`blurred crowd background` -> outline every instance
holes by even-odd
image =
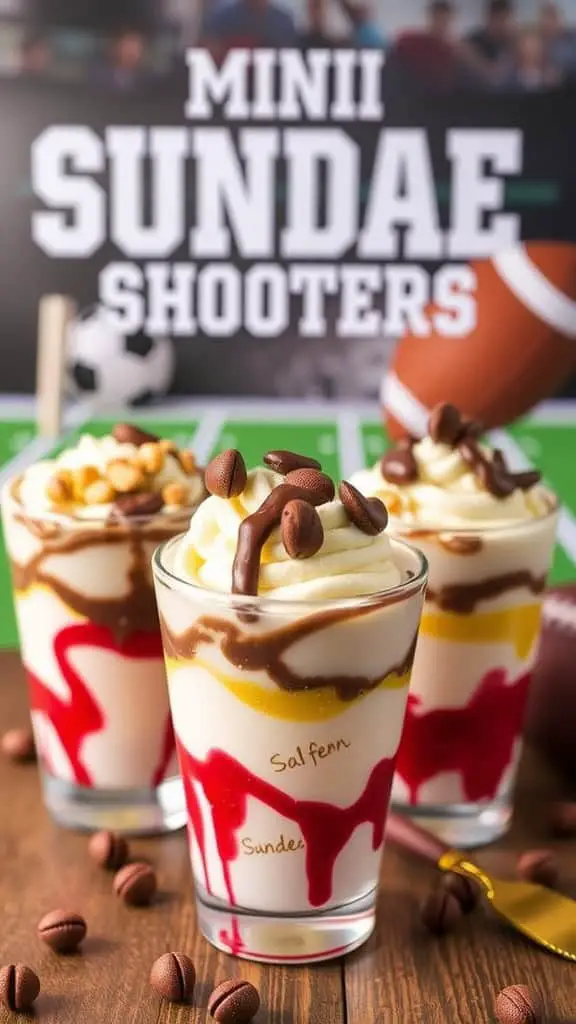
[[[0,74],[5,77],[85,82],[125,92],[169,80],[182,69],[182,52],[188,45],[204,45],[221,61],[231,47],[321,47],[342,46],[379,47],[387,52],[387,74],[400,81],[416,82],[427,88],[443,91],[463,89],[530,92],[576,83],[576,0],[401,0],[265,0],[99,0],[98,4],[85,0],[0,0]]]

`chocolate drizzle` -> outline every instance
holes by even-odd
[[[378,611],[399,598],[384,598],[366,607],[333,610],[306,617],[291,624],[266,633],[256,632],[250,635],[231,621],[205,615],[181,636],[171,631],[165,620],[161,618],[162,633],[167,657],[189,661],[194,660],[201,645],[217,644],[225,658],[239,670],[249,672],[266,671],[272,681],[283,690],[291,692],[316,690],[332,688],[342,701],[349,702],[374,689],[390,674],[404,675],[412,666],[417,637],[416,633],[403,659],[396,665],[384,665],[375,676],[302,676],[293,671],[285,661],[287,650],[300,640],[334,626]]]
[[[118,641],[139,630],[152,631],[158,628],[158,619],[149,563],[151,547],[177,534],[186,522],[181,518],[167,526],[155,525],[110,525],[100,528],[68,530],[56,524],[48,524],[19,513],[13,518],[42,542],[42,549],[24,565],[11,558],[11,566],[14,590],[22,594],[35,585],[43,585],[53,592],[71,610],[100,626],[107,626]],[[129,546],[130,565],[127,576],[127,590],[111,597],[94,597],[83,594],[49,571],[45,564],[50,558],[73,554],[104,546]],[[52,527],[50,532],[45,530],[46,526]]]
[[[316,506],[324,502],[324,496],[287,483],[284,483],[273,489],[258,510],[243,520],[239,528],[237,549],[233,565],[232,593],[250,596],[256,596],[258,592],[260,562],[263,547],[275,528],[279,526],[284,508],[291,501],[298,499]]]
[[[469,614],[473,612],[479,603],[502,596],[509,591],[521,588],[525,588],[535,595],[541,594],[545,588],[547,575],[536,577],[527,570],[518,570],[466,584],[447,584],[436,590],[432,590],[429,586],[426,593],[426,601],[436,604],[443,611],[461,614]]]

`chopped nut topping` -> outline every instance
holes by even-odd
[[[159,443],[161,448],[165,454],[177,454],[178,450],[176,443],[174,441],[167,439],[161,439]]]
[[[47,487],[47,495],[51,502],[58,504],[64,503],[72,499],[72,490],[70,481],[64,474],[58,473],[53,476],[49,481]]]
[[[130,424],[120,424],[113,436],[123,444],[135,446],[133,454],[110,453],[108,463],[102,469],[99,451],[93,459],[96,464],[81,465],[74,469],[56,468],[45,486],[46,497],[53,506],[68,506],[75,504],[86,506],[117,505],[124,501],[142,499],[147,515],[152,504],[157,512],[164,504],[178,509],[190,504],[194,492],[185,477],[197,476],[203,481],[203,474],[192,451],[180,449],[174,441],[155,437]]]
[[[150,475],[154,475],[160,472],[164,464],[165,458],[165,453],[160,443],[148,443],[142,445],[138,451],[138,461],[144,471]]]
[[[100,479],[100,474],[97,468],[93,466],[83,466],[71,473],[72,488],[73,498],[78,501],[84,501],[84,493],[89,486]]]
[[[144,482],[142,471],[139,466],[124,460],[114,460],[107,465],[107,476],[108,480],[116,491],[121,494],[133,492],[141,488]]]
[[[97,480],[86,488],[83,496],[85,504],[90,505],[107,504],[112,502],[115,497],[115,492],[110,482],[106,480]]]
[[[193,475],[197,470],[197,461],[192,451],[182,449],[178,453],[178,459],[183,470],[187,475]]]
[[[172,483],[166,485],[162,490],[162,498],[166,506],[180,506],[185,505],[188,499],[188,494],[187,490],[182,484],[176,483]]]

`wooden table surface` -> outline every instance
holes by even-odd
[[[494,1021],[492,1006],[495,993],[508,983],[530,983],[539,988],[550,1011],[546,1021],[576,1023],[576,966],[545,953],[504,928],[487,910],[467,918],[457,932],[440,940],[426,934],[419,923],[418,904],[435,878],[435,870],[390,847],[385,851],[378,930],[366,946],[345,960],[311,968],[265,967],[231,958],[212,949],[198,934],[184,833],[160,839],[132,842],[133,853],[152,859],[158,869],[161,893],[154,907],[136,910],[124,907],[111,891],[111,878],[88,859],[86,836],[69,833],[53,825],[42,807],[35,765],[20,766],[0,761],[0,963],[27,962],[40,975],[42,987],[34,1018],[48,1024],[196,1024],[207,1020],[206,1004],[213,986],[228,977],[242,977],[257,985],[263,1002],[255,1024],[481,1024]],[[560,794],[559,784],[532,753],[523,760],[520,800],[513,830],[504,842],[477,855],[484,867],[511,877],[517,853],[527,847],[549,845],[544,824],[548,800]],[[157,956],[169,950],[187,951],[197,966],[196,1008],[163,1004],[148,987],[149,968]],[[89,934],[79,955],[59,958],[36,939],[36,925],[42,914],[59,906],[79,912],[87,918]],[[25,688],[16,654],[0,654],[0,731],[26,722]],[[565,888],[576,895],[576,842],[556,843],[563,869]]]

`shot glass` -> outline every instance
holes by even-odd
[[[453,847],[466,848],[492,842],[507,831],[512,815],[514,786],[522,747],[522,735],[533,666],[538,645],[542,599],[554,549],[558,515],[555,499],[551,496],[549,513],[539,518],[513,525],[445,531],[409,527],[391,518],[389,533],[412,542],[424,552],[429,564],[429,582],[413,670],[411,692],[393,789],[394,808],[410,815]]]
[[[199,925],[214,946],[242,958],[293,965],[338,957],[360,946],[373,930],[381,855],[394,768],[406,709],[410,673],[427,575],[426,558],[406,544],[392,542],[405,582],[396,588],[373,596],[321,603],[289,602],[262,597],[246,598],[209,591],[177,576],[173,570],[176,542],[170,541],[155,553],[154,569],[169,684],[170,700],[187,803],[190,854],[196,889]]]
[[[151,556],[157,544],[183,530],[189,516],[161,514],[117,523],[79,519],[62,515],[30,516],[21,508],[12,482],[2,494],[2,517],[11,567],[22,658],[28,679],[31,714],[46,806],[54,818],[64,826],[88,830],[107,829],[136,834],[159,833],[184,827],[186,820],[184,793],[178,770],[173,729],[171,724],[161,639],[152,581]]]

